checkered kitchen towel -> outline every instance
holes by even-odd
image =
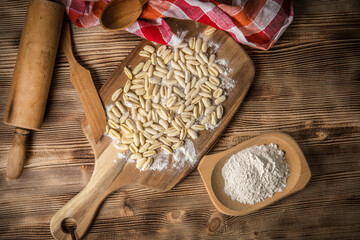
[[[193,20],[226,31],[237,41],[243,44],[260,49],[267,50],[273,45],[293,20],[293,13],[292,0],[184,0],[150,0],[144,7],[143,12],[138,20],[126,29],[129,32],[158,43],[172,45],[177,45],[181,40],[173,33],[168,25],[163,18],[169,17],[180,19]],[[78,0],[56,0],[66,6],[66,10],[70,18],[77,26],[84,27],[94,26],[99,24],[99,17],[102,10],[109,0],[88,1]]]

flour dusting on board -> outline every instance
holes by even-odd
[[[216,63],[224,68],[225,72],[224,71],[223,75],[226,76],[231,72],[234,70],[233,69],[229,67],[229,63],[228,60],[219,58],[215,60],[215,64]]]
[[[197,158],[196,155],[197,155],[195,147],[192,141],[190,140],[186,140],[184,145],[175,150],[173,155],[172,156],[172,161],[170,166],[169,161],[170,154],[169,154],[164,151],[162,151],[154,157],[154,161],[152,165],[150,166],[149,170],[157,171],[161,171],[166,169],[171,170],[179,170],[183,169],[186,165],[194,166],[197,162]]]
[[[212,41],[208,41],[209,51],[210,54],[216,54],[217,50],[218,51],[221,46],[219,43],[216,43]]]
[[[215,129],[220,125],[221,121],[219,121],[216,125],[212,125],[208,123],[205,124],[205,126],[206,130],[210,130],[210,131]]]
[[[235,81],[233,79],[226,77],[221,77],[220,80],[221,78],[221,82],[220,87],[224,89],[229,90],[235,87]],[[226,95],[228,95],[228,92],[225,92]]]
[[[178,30],[176,35],[181,39],[181,42],[179,44],[183,42],[185,38],[185,37],[188,33],[190,31],[186,30],[183,30],[185,31]]]
[[[134,162],[134,160],[130,159],[130,152],[119,152],[117,156],[117,159],[123,160],[127,160],[129,162]]]
[[[167,152],[163,151],[162,151],[154,157],[154,161],[152,165],[149,168],[149,170],[156,171],[161,171],[168,168],[169,162],[169,154]]]
[[[174,168],[181,169],[183,168],[188,164],[192,166],[197,162],[196,154],[196,150],[192,141],[190,140],[186,140],[184,145],[181,147],[175,150],[174,155],[173,153],[172,166]]]

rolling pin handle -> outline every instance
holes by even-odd
[[[24,164],[24,163],[26,156],[26,144],[28,137],[30,133],[30,130],[20,128],[16,128],[15,131],[14,141],[10,150],[9,156],[7,164],[7,177],[13,179],[20,177]]]

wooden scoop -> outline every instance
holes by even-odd
[[[103,10],[100,18],[100,22],[103,28],[107,30],[114,31],[120,30],[124,29],[129,26],[137,20],[141,13],[143,8],[144,4],[148,2],[148,0],[114,0],[107,4]]]
[[[61,46],[69,63],[71,71],[70,79],[78,94],[81,100],[85,113],[87,119],[93,134],[95,140],[97,143],[102,136],[105,130],[106,120],[105,112],[103,107],[99,96],[97,91],[95,87],[91,76],[90,71],[81,66],[76,60],[73,54],[71,42],[70,22],[65,23],[62,31],[61,42]]]
[[[244,215],[254,212],[271,204],[304,188],[310,179],[311,177],[311,173],[303,153],[293,138],[286,134],[282,133],[267,133],[251,139],[240,144],[226,151],[212,155],[208,155],[203,158],[198,166],[199,171],[206,188],[211,199],[216,208],[222,213],[235,216]],[[231,155],[252,146],[257,145],[269,144],[271,143],[277,144],[279,148],[285,152],[285,157],[288,163],[290,171],[290,175],[287,180],[287,185],[282,192],[275,193],[273,197],[270,197],[261,202],[252,205],[239,203],[241,202],[234,201],[224,193],[224,181],[222,175],[222,168]]]

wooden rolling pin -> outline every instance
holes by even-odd
[[[9,96],[6,111],[4,122],[5,123],[16,127],[14,141],[10,151],[7,166],[7,177],[12,178],[18,178],[21,174],[26,155],[25,144],[31,130],[39,130],[42,124],[55,61],[62,26],[64,11],[64,7],[59,4],[45,0],[31,0],[29,4],[20,43]]]

